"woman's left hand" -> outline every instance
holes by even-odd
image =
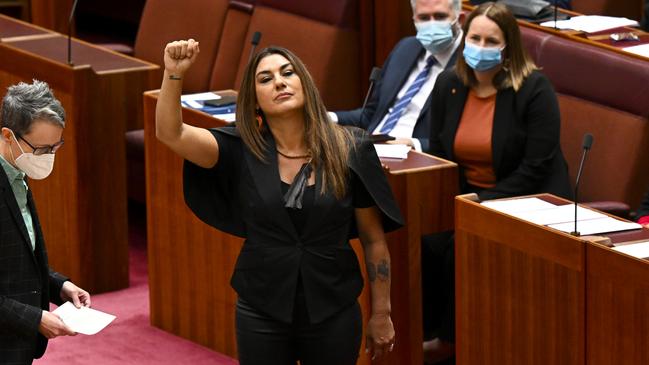
[[[368,323],[366,331],[366,353],[370,353],[373,360],[381,357],[386,353],[392,351],[395,343],[395,331],[389,314],[372,314]]]

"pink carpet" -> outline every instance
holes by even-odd
[[[98,334],[93,336],[78,335],[73,337],[61,337],[50,341],[48,349],[43,358],[33,363],[39,365],[56,365],[60,364],[73,365],[122,365],[129,364],[146,365],[150,364],[235,365],[237,361],[204,347],[151,326],[149,322],[149,305],[146,248],[145,224],[135,218],[129,233],[130,245],[130,287],[124,290],[92,296],[92,305],[96,309],[116,315],[117,319],[108,327]],[[135,210],[136,215],[144,215],[143,210]]]

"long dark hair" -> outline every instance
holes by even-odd
[[[339,199],[345,195],[347,185],[349,152],[352,145],[352,135],[348,130],[330,121],[326,109],[313,80],[302,61],[295,55],[287,49],[273,46],[261,50],[246,67],[238,95],[236,114],[237,127],[246,146],[259,160],[267,162],[264,157],[268,147],[263,137],[266,127],[264,122],[261,126],[257,118],[257,100],[255,84],[255,72],[260,61],[264,58],[271,55],[281,55],[290,62],[301,81],[304,95],[304,99],[305,143],[312,156],[312,163],[315,170],[322,178],[322,194],[329,190]]]

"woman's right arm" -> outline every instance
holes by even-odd
[[[196,127],[183,123],[180,99],[182,92],[182,84],[185,74],[194,62],[199,52],[199,44],[192,39],[185,41],[176,41],[167,44],[164,51],[164,60],[165,70],[156,108],[156,137],[183,158],[203,168],[211,168],[217,163],[219,152],[218,143],[212,134],[206,129]]]

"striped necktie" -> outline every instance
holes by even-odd
[[[399,99],[396,102],[388,116],[386,121],[378,133],[383,134],[387,134],[393,130],[397,123],[397,122],[407,107],[426,81],[432,67],[436,63],[436,59],[432,55],[426,60],[426,64],[424,68],[417,76],[412,84],[408,88],[405,94]]]

